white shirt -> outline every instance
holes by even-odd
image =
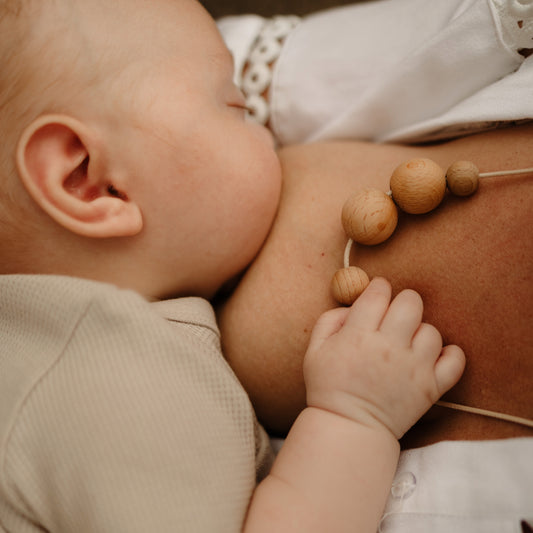
[[[502,122],[533,118],[533,57],[525,58],[524,48],[533,47],[533,0],[381,0],[322,11],[304,18],[286,39],[274,68],[269,94],[270,102],[270,126],[281,145],[342,138],[402,142],[448,138],[497,126]],[[226,17],[218,21],[219,27],[236,60],[236,70],[240,71],[250,48],[264,20],[256,16]]]

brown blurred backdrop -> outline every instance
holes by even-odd
[[[215,19],[224,15],[244,13],[252,13],[266,16],[270,16],[278,14],[293,14],[302,15],[330,7],[355,3],[369,0],[269,0],[265,1],[257,0],[200,0],[201,2]]]

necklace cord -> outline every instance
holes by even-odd
[[[533,420],[521,417],[484,409],[443,401],[437,401],[435,405],[459,411],[462,411],[475,414],[511,422],[533,428]]]
[[[478,408],[441,400],[436,402],[435,405],[450,409],[474,414],[501,420],[533,428],[533,419],[525,418],[489,410]],[[529,173],[533,173],[533,167],[520,169],[478,173],[478,177],[481,178],[508,175],[516,175]],[[353,238],[349,238],[346,245],[343,258],[344,268],[346,269],[350,267],[350,255],[354,242]],[[386,194],[392,197],[392,191],[388,191]]]

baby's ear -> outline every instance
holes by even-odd
[[[67,229],[82,236],[97,238],[122,237],[135,235],[141,231],[143,224],[142,214],[139,207],[129,196],[124,184],[118,185],[101,162],[105,160],[101,147],[91,139],[91,135],[82,123],[70,117],[61,115],[46,115],[38,118],[25,129],[19,141],[17,149],[17,166],[20,178],[30,195],[43,210],[58,223]]]

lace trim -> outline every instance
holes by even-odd
[[[292,30],[297,26],[301,19],[296,16],[277,16],[266,21],[253,44],[244,65],[240,85],[245,97],[248,110],[248,118],[264,126],[268,121],[270,116],[269,104],[264,96],[272,80],[272,66],[280,55],[284,41]]]
[[[491,0],[496,21],[500,30],[502,40],[509,49],[526,57],[533,53],[533,0]]]

